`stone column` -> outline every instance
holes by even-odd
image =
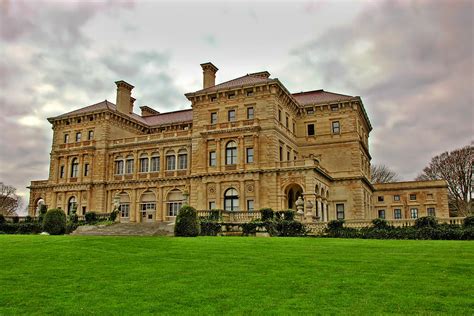
[[[215,141],[216,143],[216,169],[220,171],[222,171],[222,167],[223,163],[221,157],[221,140],[218,138],[217,137]],[[206,160],[207,161],[208,157]],[[208,165],[208,162],[207,163]]]

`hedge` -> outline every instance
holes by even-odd
[[[43,223],[43,228],[45,232],[47,232],[52,235],[60,235],[65,233],[66,231],[66,215],[63,210],[59,209],[50,209],[52,210],[48,210],[44,218]]]
[[[200,233],[200,224],[198,219],[196,210],[192,207],[184,204],[181,208],[176,218],[175,227],[175,231],[174,229],[175,236],[188,237],[197,237]]]

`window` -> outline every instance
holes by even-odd
[[[78,160],[79,159],[75,158],[72,160],[71,169],[71,178],[76,178],[78,175],[78,169],[79,165]]]
[[[77,132],[76,135],[75,141],[78,142],[82,141],[81,140],[81,132]]]
[[[119,207],[120,216],[123,218],[129,218],[130,208],[130,207],[129,203],[123,203],[125,204],[120,204]]]
[[[306,110],[307,114],[314,114],[314,108],[310,107],[312,108],[307,108]]]
[[[212,101],[210,102],[214,102],[218,99],[217,98],[216,96],[211,96],[210,100]]]
[[[254,108],[252,107],[248,107],[247,110],[247,119],[254,119]]]
[[[287,113],[285,119],[285,124],[286,128],[289,128],[289,118]]]
[[[433,194],[432,193],[428,193],[427,195],[427,199],[432,200],[433,200]]]
[[[254,200],[247,200],[247,211],[250,212],[254,211]]]
[[[332,133],[335,134],[339,134],[340,132],[340,125],[339,121],[333,121],[332,124]]]
[[[115,161],[115,174],[119,175],[124,173],[124,162],[121,158],[117,158]]]
[[[94,135],[94,131],[93,130],[89,130],[91,131],[88,131],[88,140],[92,140]]]
[[[214,201],[210,201],[209,204],[209,210],[215,210],[216,208],[216,202]]]
[[[148,172],[149,164],[149,160],[147,155],[145,154],[143,154],[140,159],[139,162],[139,171],[140,173],[144,173]]]
[[[212,112],[211,115],[211,124],[217,124],[218,117],[217,116],[217,112]]]
[[[254,94],[255,93],[251,90],[247,90],[246,93],[247,96],[253,96]]]
[[[331,107],[331,111],[338,111],[339,109],[339,108],[338,104],[334,104],[329,107]]]
[[[345,218],[344,209],[344,204],[336,204],[336,219],[343,219]]]
[[[434,217],[436,216],[435,212],[435,208],[433,207],[428,207],[427,210],[427,215],[430,216]]]
[[[64,178],[64,166],[62,166],[64,165],[60,166],[60,178]]]
[[[224,209],[227,211],[238,211],[239,207],[239,201],[237,192],[234,188],[230,188],[224,192]]]
[[[134,171],[134,160],[133,156],[128,156],[126,160],[125,167],[125,173],[130,174],[132,174]]]
[[[156,154],[152,154],[150,166],[150,171],[153,172],[158,172],[160,169],[160,157]]]
[[[84,168],[84,176],[88,176],[89,174],[89,164],[87,163],[85,163]]]
[[[246,162],[249,163],[253,163],[254,161],[254,152],[253,148],[247,148],[246,151]]]
[[[384,200],[384,196],[378,196],[378,202],[383,202]]]
[[[230,141],[226,146],[226,165],[233,165],[237,164],[237,145],[234,141]]]
[[[293,134],[295,134],[296,128],[295,127],[295,123],[293,123],[292,130]]]
[[[394,209],[394,219],[401,219],[402,217],[401,209]]]
[[[410,194],[409,198],[411,201],[415,201],[416,199],[416,194]]]
[[[156,209],[156,203],[152,202],[146,202],[144,203],[140,203],[140,210],[142,213],[146,213],[148,211],[155,211]]]
[[[281,110],[278,110],[278,120],[280,123],[282,118],[280,117],[282,116],[281,113],[282,115]]]
[[[400,195],[394,195],[393,200],[396,201],[400,201]]]
[[[185,151],[180,151],[178,154],[178,169],[187,169],[187,152]]]
[[[177,216],[179,211],[182,206],[182,202],[168,202],[167,205],[167,210],[168,216]]]
[[[64,134],[64,142],[65,144],[69,142],[69,134]]]
[[[210,153],[209,151],[209,166],[216,166],[217,164],[217,160],[216,153],[215,151],[211,151]]]
[[[176,168],[176,156],[174,154],[174,152],[172,153],[167,154],[166,159],[166,170],[175,170]]]
[[[310,136],[314,136],[315,134],[315,128],[314,124],[308,124],[307,127],[307,135]]]
[[[378,218],[383,219],[385,219],[385,210],[378,210]]]
[[[284,147],[280,146],[279,151],[279,160],[282,161],[283,161],[283,148]]]
[[[228,113],[228,121],[231,122],[235,121],[236,119],[236,111],[234,110],[229,110]]]
[[[291,156],[291,152],[289,150],[287,153],[287,161],[289,161]]]
[[[417,219],[418,217],[418,209],[416,208],[411,208],[410,211],[410,217],[413,219]]]
[[[229,93],[228,95],[228,99],[232,99],[235,98],[235,93],[231,92],[233,93]]]

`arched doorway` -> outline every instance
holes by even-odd
[[[67,212],[69,216],[72,212],[72,211],[77,209],[77,201],[75,196],[73,196],[69,198],[68,203]]]
[[[286,207],[289,209],[296,210],[296,206],[295,203],[300,196],[303,196],[303,190],[301,186],[297,184],[290,184],[286,189],[285,195],[286,197]]]
[[[156,213],[156,198],[155,194],[151,191],[145,191],[142,195],[140,199],[140,204],[141,222],[153,222],[155,221]]]

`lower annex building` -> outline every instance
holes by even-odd
[[[340,94],[319,90],[291,94],[278,79],[272,79],[267,71],[253,73],[215,85],[217,68],[211,63],[201,64],[203,71],[203,89],[184,95],[191,103],[191,109],[164,113],[147,106],[140,106],[141,115],[133,112],[135,99],[131,95],[132,85],[124,81],[117,81],[116,105],[106,100],[56,117],[49,118],[53,131],[53,137],[48,180],[31,181],[30,192],[29,215],[36,215],[39,204],[46,204],[50,208],[62,208],[68,213],[75,207],[80,215],[88,211],[111,212],[116,201],[120,200],[120,220],[135,222],[173,220],[182,204],[186,202],[197,209],[224,209],[230,211],[251,211],[266,207],[276,210],[295,209],[295,202],[300,196],[308,203],[313,204],[312,212],[316,220],[323,221],[342,218],[350,220],[366,220],[378,217],[389,219],[406,219],[429,215],[448,217],[447,184],[443,181],[407,182],[372,185],[370,179],[370,156],[368,139],[372,127],[360,97]]]

